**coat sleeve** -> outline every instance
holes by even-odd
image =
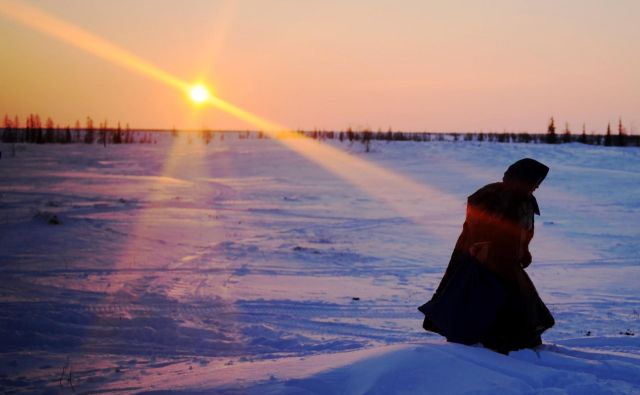
[[[525,230],[525,236],[523,242],[524,256],[521,258],[520,263],[523,268],[527,268],[532,262],[532,256],[529,250],[529,244],[533,237],[534,233],[533,224],[530,230]]]
[[[500,188],[493,193],[471,195],[468,205],[467,220],[470,236],[467,248],[470,254],[475,257],[484,265],[503,277],[511,278],[514,270],[521,267],[523,235],[517,221],[510,214],[510,196],[503,197]]]
[[[535,197],[531,196],[529,204],[529,210],[524,214],[528,217],[528,221],[524,221],[528,226],[524,227],[522,231],[523,232],[522,243],[523,256],[521,257],[520,262],[521,266],[524,268],[528,267],[532,261],[532,256],[529,250],[529,245],[534,235],[535,215],[540,213]]]

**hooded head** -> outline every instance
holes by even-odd
[[[547,166],[533,159],[528,158],[524,158],[510,165],[503,177],[503,183],[512,188],[522,191],[531,193],[545,178],[549,170]]]

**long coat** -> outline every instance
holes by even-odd
[[[503,353],[540,344],[542,332],[554,325],[554,319],[540,298],[525,269],[532,261],[528,246],[534,234],[534,214],[539,214],[538,205],[530,190],[532,185],[526,187],[510,178],[509,171],[505,174],[505,181],[487,185],[468,197],[466,219],[443,278],[431,300],[418,308],[425,314],[424,329],[441,334],[451,341],[466,344],[482,343],[487,347]],[[540,183],[548,170],[545,165],[546,170],[535,182]]]

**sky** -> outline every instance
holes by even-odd
[[[179,80],[189,83],[204,82],[214,95],[249,112],[292,129],[356,129],[459,132],[472,131],[544,131],[551,115],[562,130],[567,122],[572,131],[604,132],[609,121],[616,126],[620,117],[630,133],[640,132],[640,0],[541,0],[536,2],[513,0],[478,1],[288,0],[189,0],[179,1],[157,0],[66,0],[28,1],[0,0],[0,116],[37,113],[64,125],[89,117],[101,121],[129,123],[133,127],[196,129],[255,129],[259,127],[214,107],[194,105],[182,89],[145,73],[99,56],[10,17],[6,10],[20,3],[98,37]]]

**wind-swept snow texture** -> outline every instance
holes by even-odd
[[[1,144],[0,175],[0,386],[4,393],[175,393],[180,394],[241,393],[640,394],[640,148],[457,142],[374,143],[369,154],[359,145],[332,144],[355,158],[372,162],[426,187],[434,195],[380,187],[403,214],[273,140],[241,139],[231,133],[206,145],[196,138],[160,136],[158,144],[117,146],[71,145],[18,146],[15,158],[9,146]],[[558,323],[543,336],[543,348],[500,355],[481,348],[451,344],[421,329],[422,316],[415,308],[429,299],[444,270],[464,218],[466,196],[487,183],[500,180],[508,164],[527,156],[551,166],[550,174],[536,194],[542,211],[531,248],[535,259],[528,271]]]

